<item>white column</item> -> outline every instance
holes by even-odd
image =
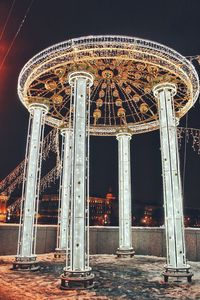
[[[71,130],[67,128],[63,128],[61,129],[62,141],[62,171],[60,183],[60,194],[59,192],[60,202],[58,218],[58,225],[57,242],[57,246],[56,250],[59,251],[66,250],[66,249],[68,245],[68,235],[69,219],[69,215],[70,193],[70,189],[71,167]]]
[[[153,89],[154,96],[157,98],[160,124],[160,137],[161,147],[162,169],[164,196],[165,224],[167,252],[167,262],[166,269],[186,269],[190,267],[186,264],[185,242],[184,229],[183,212],[182,201],[183,203],[182,194],[182,189],[180,173],[179,154],[178,150],[177,135],[176,121],[173,98],[176,93],[176,87],[174,84],[166,83],[162,83],[155,86]]]
[[[22,199],[24,203],[23,208],[23,213],[21,221],[21,229],[19,233],[19,240],[17,258],[28,259],[34,257],[35,251],[36,236],[35,235],[35,220],[38,208],[39,190],[40,172],[41,170],[42,146],[44,130],[44,117],[48,111],[48,107],[43,104],[37,103],[29,105],[30,117],[29,130],[27,140],[27,148],[26,153],[24,181],[23,186],[24,186],[23,191]]]
[[[131,134],[127,132],[121,132],[116,135],[118,142],[118,163],[119,191],[119,247],[116,254],[120,257],[129,256],[133,256],[134,253],[132,245],[132,223],[131,216],[132,218],[131,205],[131,176],[130,153],[130,146]]]
[[[70,249],[70,264],[69,268],[72,271],[84,272],[88,270],[87,256],[88,240],[86,236],[87,235],[86,228],[86,204],[88,195],[87,194],[87,187],[89,178],[86,178],[89,158],[87,155],[87,138],[89,138],[89,134],[86,129],[89,122],[89,116],[88,112],[89,106],[89,100],[87,94],[87,88],[93,84],[93,77],[89,74],[85,72],[74,72],[69,77],[69,82],[72,87],[74,103],[73,104],[73,134],[72,157],[72,178],[71,195],[72,199],[71,212],[71,226]]]

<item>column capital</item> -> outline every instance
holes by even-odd
[[[87,83],[90,88],[93,84],[94,79],[93,75],[88,72],[82,71],[76,71],[69,74],[69,83],[72,87],[73,86],[76,79],[81,78],[87,79]]]
[[[131,129],[126,128],[122,128],[118,130],[116,136],[117,140],[119,140],[119,138],[125,137],[129,137],[130,140],[132,138],[132,134],[130,130]]]
[[[160,97],[159,96],[159,93],[163,91],[169,91],[171,92],[173,96],[175,96],[177,92],[177,88],[175,84],[174,83],[166,82],[161,82],[163,83],[156,84],[153,88],[153,93],[156,98]]]
[[[49,100],[45,98],[39,97],[34,97],[29,99],[28,100],[28,107],[29,113],[32,109],[36,108],[40,108],[45,111],[46,115],[49,110]]]
[[[59,128],[60,130],[61,135],[63,135],[68,132],[68,133],[72,133],[72,128],[70,128],[65,125],[64,125]]]

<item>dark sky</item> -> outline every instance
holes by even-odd
[[[76,37],[99,34],[112,34],[134,36],[152,40],[173,48],[185,56],[200,54],[199,22],[200,6],[199,0],[136,0],[111,0],[70,1],[64,0],[35,0],[19,34],[16,39],[11,50],[0,71],[0,136],[1,140],[0,155],[0,178],[4,178],[24,157],[28,119],[28,113],[19,100],[17,94],[17,79],[20,71],[27,60],[43,49],[55,43]],[[132,137],[131,145],[132,175],[132,196],[134,203],[143,203],[162,204],[162,187],[159,131]],[[91,137],[91,195],[100,195],[104,196],[110,185],[116,195],[118,193],[117,182],[117,143],[115,138],[109,138]],[[200,157],[192,151],[191,143],[188,143],[186,149],[186,168],[184,184],[185,188],[184,198],[185,206],[200,208]],[[31,1],[25,0],[16,0],[12,14],[0,43],[0,65],[9,46],[24,16],[25,12]],[[188,127],[200,128],[200,111],[199,100],[188,114]],[[12,0],[0,0],[0,34],[4,25]],[[181,150],[181,169],[183,169],[184,159],[183,160],[184,146]],[[185,126],[186,118],[182,118],[181,125]]]

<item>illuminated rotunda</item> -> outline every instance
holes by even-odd
[[[118,142],[119,184],[119,246],[116,250],[119,257],[130,257],[134,255],[131,228],[131,179],[130,140],[135,135],[160,129],[161,150],[165,216],[165,222],[167,253],[167,263],[165,267],[164,277],[167,282],[169,276],[184,276],[191,280],[192,274],[186,260],[183,217],[182,196],[176,127],[180,118],[186,114],[196,101],[199,93],[198,76],[192,64],[184,57],[172,49],[151,41],[136,38],[120,36],[90,36],[62,42],[46,49],[29,60],[20,73],[18,84],[18,92],[20,99],[30,113],[30,119],[28,132],[22,208],[18,247],[18,251],[14,265],[14,269],[38,269],[38,264],[35,252],[36,228],[35,224],[38,205],[39,184],[40,178],[43,134],[45,123],[53,127],[59,128],[63,138],[60,192],[61,202],[59,219],[58,246],[57,250],[66,252],[66,266],[61,277],[61,288],[66,289],[79,285],[83,287],[91,287],[93,283],[93,276],[89,263],[88,204],[89,198],[89,136],[115,136]]]

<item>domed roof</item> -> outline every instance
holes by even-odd
[[[115,135],[121,127],[128,127],[132,134],[146,132],[159,128],[157,102],[153,94],[152,89],[155,84],[162,82],[176,83],[177,92],[174,98],[175,113],[178,118],[182,117],[192,106],[197,99],[199,92],[199,81],[198,76],[192,64],[184,57],[175,51],[163,45],[150,41],[137,38],[121,36],[89,36],[62,42],[46,49],[29,60],[20,73],[18,84],[18,94],[23,104],[27,107],[34,101],[45,102],[49,107],[49,112],[46,118],[46,122],[51,125],[57,127],[68,124],[70,112],[70,107],[71,87],[68,81],[68,76],[71,72],[79,70],[88,72],[94,76],[94,82],[90,92],[90,133],[93,135]]]

